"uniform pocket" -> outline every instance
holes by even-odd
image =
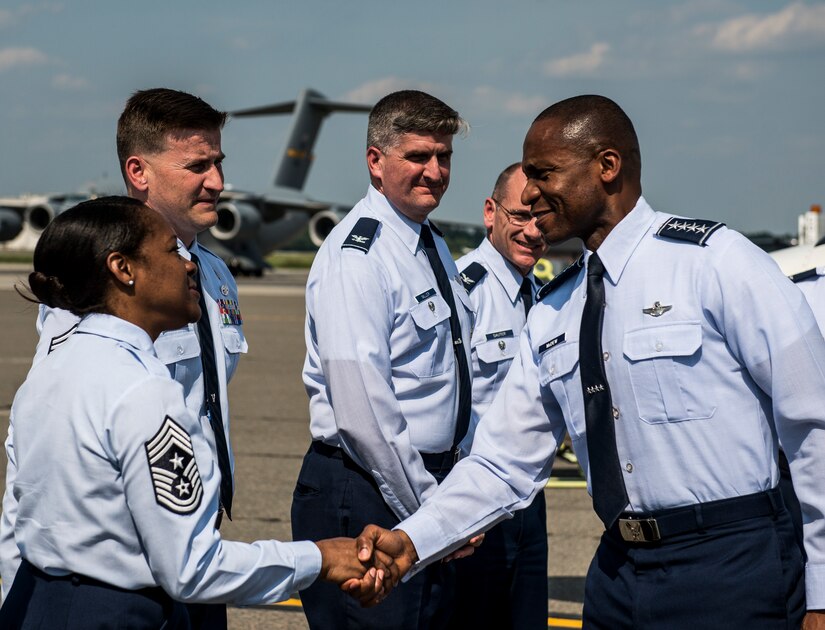
[[[508,371],[513,359],[518,351],[518,338],[512,336],[512,331],[507,331],[511,334],[506,337],[498,337],[482,340],[472,348],[478,363],[479,377],[484,381],[485,387],[473,387],[473,401],[480,403],[491,401]],[[490,334],[482,337],[490,337]]]
[[[716,410],[696,388],[690,390],[690,370],[701,358],[702,331],[700,322],[681,322],[632,330],[625,333],[623,344],[623,352],[628,361],[628,368],[640,418],[650,424],[710,418]]]
[[[558,345],[544,352],[540,357],[539,370],[539,376],[540,384],[544,387],[549,387],[558,404],[561,409],[572,437],[575,438],[583,434],[585,430],[583,408],[584,410],[583,395],[581,389],[581,381],[577,370],[579,362],[579,341],[569,341]]]
[[[417,334],[420,342],[413,351],[415,355],[408,364],[408,369],[417,377],[431,377],[443,374],[451,363],[449,358],[452,354],[449,325],[450,309],[445,300],[439,294],[433,294],[410,308],[409,313],[415,325]]]

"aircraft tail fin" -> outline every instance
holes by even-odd
[[[367,105],[334,101],[329,100],[315,90],[305,89],[299,95],[297,100],[231,112],[231,117],[247,117],[285,114],[294,112],[292,122],[281,159],[276,168],[274,178],[274,185],[302,191],[313,159],[312,151],[323,121],[332,112],[370,112],[371,106]]]

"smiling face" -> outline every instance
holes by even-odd
[[[217,220],[216,204],[224,186],[222,163],[224,155],[221,149],[221,133],[219,129],[209,130],[180,130],[167,135],[165,149],[159,153],[137,156],[128,160],[140,160],[140,173],[131,181],[137,190],[137,194],[130,194],[140,199],[163,216],[170,224],[178,237],[189,247],[197,234],[216,224]]]
[[[565,129],[559,121],[551,118],[537,121],[531,127],[524,141],[522,167],[527,180],[521,199],[524,205],[530,206],[535,214],[546,213],[535,222],[549,244],[555,244],[573,237],[580,237],[591,251],[595,251],[594,243],[603,241],[605,231],[606,195],[603,184],[603,165],[598,156],[588,156],[573,143],[565,140]]]
[[[403,134],[397,144],[382,150],[372,146],[367,149],[367,163],[374,186],[404,215],[417,222],[423,222],[431,211],[437,207],[449,183],[452,148],[452,135],[409,132]]]
[[[496,194],[496,198],[489,197],[485,200],[484,215],[484,223],[489,232],[489,239],[496,250],[516,267],[522,275],[527,275],[547,248],[542,234],[537,227],[536,220],[531,218],[523,225],[519,225],[530,211],[521,204],[521,195],[527,180],[521,170],[515,170],[506,183]]]
[[[148,213],[151,224],[149,233],[131,262],[134,272],[134,305],[139,325],[154,339],[163,331],[176,329],[198,320],[201,315],[198,292],[195,279],[196,265],[180,256],[175,235],[167,222],[158,214]]]

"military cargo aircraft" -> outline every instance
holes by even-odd
[[[228,186],[221,195],[217,206],[218,222],[198,239],[225,260],[233,272],[260,275],[266,266],[264,257],[308,227],[310,239],[317,247],[351,207],[311,199],[302,193],[313,159],[312,151],[323,121],[332,112],[370,112],[370,105],[330,101],[314,89],[304,89],[297,100],[230,112],[232,118],[274,115],[293,113],[292,122],[281,157],[276,167],[273,184],[263,192],[237,191]],[[94,189],[69,194],[27,195],[12,199],[0,199],[0,242],[16,238],[25,224],[34,239],[61,212],[82,201],[98,195]]]

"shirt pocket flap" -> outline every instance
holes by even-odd
[[[579,341],[566,342],[547,351],[540,357],[540,383],[543,385],[567,375],[574,371],[579,362]]]
[[[159,359],[164,363],[168,365],[183,360],[199,356],[200,352],[200,345],[196,333],[190,329],[177,330],[165,332],[158,337],[154,344]]]
[[[248,345],[240,330],[234,327],[221,327],[221,334],[226,351],[230,353],[246,353],[248,350]]]
[[[491,364],[506,360],[512,359],[518,352],[518,338],[512,336],[505,338],[485,340],[475,346],[476,355],[480,362]]]
[[[702,340],[702,331],[700,322],[684,322],[632,330],[625,333],[623,344],[623,351],[625,356],[632,361],[637,361],[660,357],[684,357],[693,355],[701,346]]]
[[[410,313],[417,327],[425,330],[430,329],[439,323],[449,319],[450,313],[450,309],[445,300],[438,293],[424,299],[410,309]]]

